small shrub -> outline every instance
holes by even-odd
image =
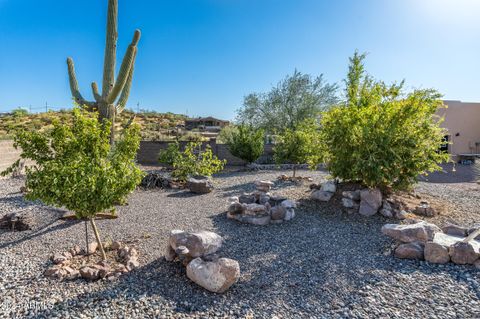
[[[27,116],[28,115],[28,111],[25,109],[21,108],[17,108],[12,111],[12,115],[16,118],[22,118]]]
[[[326,158],[329,170],[333,176],[348,181],[358,181],[369,187],[379,187],[383,189],[408,189],[414,184],[418,175],[423,174],[440,169],[438,163],[448,160],[448,155],[438,151],[446,131],[439,127],[440,121],[435,115],[436,110],[443,105],[440,94],[434,90],[416,90],[407,94],[403,93],[403,83],[388,86],[381,82],[375,81],[364,73],[363,60],[366,56],[355,53],[350,65],[346,88],[347,100],[345,104],[336,107],[325,113],[322,119],[322,137],[326,144]]]
[[[318,123],[313,119],[309,119],[304,121],[294,129],[286,129],[281,135],[277,136],[277,141],[274,147],[274,159],[277,164],[287,163],[294,164],[293,173],[294,178],[296,174],[296,166],[300,164],[308,164],[311,169],[315,169],[322,161],[323,151],[323,145],[321,142]]]
[[[244,160],[249,163],[251,163],[258,159],[264,152],[264,131],[260,129],[254,129],[253,127],[245,125],[239,125],[236,130],[232,130],[230,133],[230,136],[226,136],[226,143],[231,153],[235,156]]]
[[[169,167],[173,167],[173,165],[178,158],[182,156],[182,154],[180,150],[180,147],[178,142],[173,142],[168,145],[166,149],[160,151],[159,156],[159,162]]]
[[[181,156],[176,157],[173,163],[173,171],[172,176],[182,181],[186,181],[189,176],[200,175],[210,176],[222,170],[226,162],[225,160],[219,160],[213,153],[209,145],[202,151],[202,142],[191,142],[186,145],[185,149],[181,154]]]

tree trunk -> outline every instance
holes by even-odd
[[[85,231],[86,247],[86,253],[88,259],[90,257],[88,257],[89,255],[89,248],[88,231],[88,223],[86,219],[85,221]]]
[[[296,166],[294,163],[293,168],[293,178],[297,177],[296,176]]]
[[[112,145],[114,144],[115,136],[115,125],[116,109],[114,104],[108,104],[101,102],[103,103],[99,103],[99,121],[102,122],[107,119],[111,124],[110,133],[110,144]]]
[[[94,231],[95,236],[98,244],[99,245],[103,260],[106,260],[106,256],[104,248],[100,238],[100,236],[97,228],[93,217],[91,218],[90,219],[91,225]]]

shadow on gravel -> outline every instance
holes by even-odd
[[[202,196],[204,194],[198,194],[191,192],[187,190],[183,190],[185,191],[179,191],[171,192],[171,193],[167,195],[167,197],[176,198],[186,198]]]
[[[427,176],[420,176],[418,180],[429,183],[462,183],[475,182],[480,180],[480,162],[473,165],[464,165],[448,163],[442,165],[442,171],[431,173]]]
[[[77,224],[80,221],[60,221],[60,223],[54,226],[51,226],[56,223],[65,212],[62,210],[52,208],[45,211],[45,209],[40,212],[35,212],[35,214],[43,214],[41,219],[36,215],[34,227],[32,230],[23,231],[23,232],[16,231],[17,236],[21,236],[20,238],[11,241],[7,241],[1,240],[2,235],[12,234],[12,232],[7,230],[2,230],[0,233],[0,249],[10,247],[24,242],[46,234],[52,232],[70,227]]]

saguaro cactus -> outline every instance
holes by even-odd
[[[118,0],[108,0],[108,9],[106,41],[102,89],[102,93],[100,95],[96,81],[91,84],[94,98],[94,102],[85,100],[79,90],[73,60],[70,56],[67,60],[69,79],[71,92],[74,99],[78,104],[90,111],[98,111],[100,120],[107,119],[112,122],[111,133],[111,144],[114,140],[114,128],[115,116],[123,111],[128,100],[133,76],[135,60],[137,51],[137,45],[140,38],[140,31],[136,30],[132,41],[128,48],[121,65],[119,73],[115,80],[116,51],[118,35],[117,30]]]

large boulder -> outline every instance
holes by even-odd
[[[312,197],[310,198],[317,201],[328,202],[334,195],[334,193],[320,190],[315,190],[317,191],[313,191],[310,197]]]
[[[200,257],[206,255],[212,254],[216,252],[221,248],[223,241],[222,237],[215,233],[208,231],[191,232],[187,232],[180,230],[173,230],[170,234],[169,243],[173,250],[175,250],[182,245],[188,249],[188,256],[192,258]]]
[[[416,242],[413,242],[409,243],[401,244],[395,249],[394,253],[395,257],[405,259],[424,259],[424,247],[422,243]]]
[[[367,189],[361,190],[360,195],[361,201],[360,199],[360,204],[359,213],[364,216],[371,216],[377,213],[380,208],[382,204],[382,195],[380,190],[375,188],[376,189]]]
[[[468,242],[458,242],[449,247],[449,254],[453,263],[460,264],[474,264],[480,257],[480,244],[475,241]]]
[[[234,283],[236,283],[240,275],[240,270],[239,263],[234,260],[226,258],[220,258],[214,261],[205,261],[200,258],[196,258],[188,264],[186,270],[188,278],[202,287],[212,292],[218,293],[222,293],[229,289]]]
[[[187,187],[191,192],[199,194],[204,194],[209,193],[214,189],[213,184],[210,178],[206,176],[194,176],[196,177],[192,177],[187,180]]]
[[[450,223],[442,227],[442,231],[446,234],[454,236],[465,237],[466,237],[468,233],[468,229],[464,227],[463,227],[453,224]]]
[[[387,224],[382,227],[382,233],[396,240],[400,241],[404,243],[417,242],[423,242],[432,241],[434,237],[437,232],[441,232],[441,229],[435,225],[422,221],[414,224],[403,225],[395,224]]]

